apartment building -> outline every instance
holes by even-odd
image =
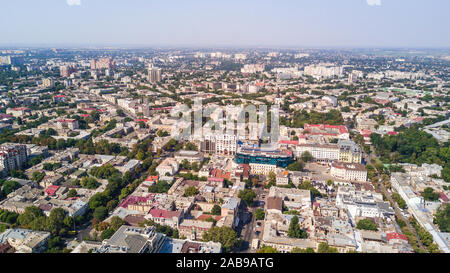
[[[351,181],[356,181],[363,182],[367,181],[367,172],[365,169],[364,165],[360,164],[352,163],[353,164],[347,163],[340,163],[334,162],[332,164],[330,172],[331,176],[341,179]]]
[[[67,129],[74,130],[79,129],[79,127],[78,120],[74,119],[61,119],[57,120],[57,128],[60,129]]]
[[[158,172],[160,176],[164,176],[168,173],[171,176],[178,172],[179,168],[179,163],[173,158],[167,158],[162,162],[160,163],[156,169],[156,172]]]
[[[309,152],[314,158],[316,161],[327,162],[334,161],[338,161],[340,157],[340,150],[337,144],[300,144],[296,146],[296,156],[299,157],[305,152]]]
[[[4,232],[0,234],[0,244],[8,244],[14,248],[16,253],[39,253],[44,251],[47,246],[47,242],[50,237],[50,232],[35,231],[24,229],[17,228],[13,229],[8,229]]]
[[[161,81],[161,69],[156,67],[149,67],[148,72],[148,80],[152,83],[156,83]]]
[[[5,113],[11,115],[15,117],[19,117],[23,118],[26,115],[30,115],[31,113],[31,109],[24,107],[19,107],[15,108],[8,108]]]
[[[276,150],[264,149],[245,147],[241,147],[236,154],[235,159],[236,164],[248,164],[250,168],[252,174],[259,174],[268,175],[271,171],[275,172],[276,168],[285,168],[294,161],[293,153],[288,150]]]
[[[293,188],[271,187],[269,193],[268,197],[273,197],[271,198],[277,197],[283,200],[284,205],[290,209],[298,210],[307,209],[311,209],[311,194],[309,190],[304,190]]]
[[[216,135],[205,135],[200,143],[200,147],[201,151],[209,154],[230,155],[235,155],[237,148],[237,139],[236,135],[228,134],[220,134]]]
[[[4,174],[16,169],[20,169],[26,165],[27,159],[27,149],[26,145],[14,144],[3,144],[0,148],[0,169]]]
[[[304,126],[304,130],[303,134],[306,135],[320,135],[328,139],[332,139],[335,138],[340,139],[344,139],[348,140],[349,138],[349,132],[346,126],[342,125],[338,125],[316,124],[305,124]]]
[[[358,145],[354,142],[350,140],[344,140],[340,139],[338,143],[339,151],[339,160],[340,162],[351,163],[361,163],[362,155],[361,151]]]

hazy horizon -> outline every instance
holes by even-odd
[[[3,13],[0,19],[0,45],[12,47],[50,47],[54,46],[77,47],[126,47],[130,48],[157,47],[212,47],[235,48],[326,48],[446,49],[450,47],[450,20],[448,14],[450,7],[450,1],[444,0],[427,1],[421,0],[319,0],[315,1],[297,0],[241,0],[213,1],[197,0],[146,1],[142,0],[45,0],[39,1],[19,0],[2,3]]]

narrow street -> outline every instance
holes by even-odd
[[[242,226],[239,226],[240,239],[244,241],[242,248],[237,252],[244,253],[253,253],[256,251],[251,248],[252,240],[256,238],[260,239],[262,235],[262,230],[258,237],[256,234],[255,233],[255,228],[256,222],[255,211],[259,208],[261,208],[260,203],[264,200],[263,196],[267,194],[265,190],[259,189],[255,189],[257,196],[254,201],[255,201],[255,206],[247,209],[249,210],[242,213]],[[264,206],[262,204],[262,209]]]
[[[420,240],[417,233],[415,229],[412,225],[409,220],[404,217],[402,212],[397,203],[392,197],[391,193],[387,190],[377,170],[376,172],[376,177],[377,182],[374,186],[382,192],[385,197],[386,197],[393,207],[397,218],[405,222],[408,228],[415,236],[418,242],[418,246],[421,248],[426,250],[426,249]],[[369,155],[365,154],[365,157],[366,163],[372,164],[369,162],[372,160],[376,160],[376,156],[374,152]],[[371,150],[374,151],[375,150],[373,146],[369,146]]]
[[[397,218],[403,220],[406,224],[407,226],[416,237],[420,248],[426,249],[420,240],[418,236],[414,227],[413,227],[408,219],[404,217],[397,203],[392,197],[390,193],[387,190],[383,183],[379,183],[380,187],[379,188],[384,195],[393,206]]]
[[[249,211],[249,215],[250,219],[248,224],[246,225],[242,231],[241,237],[244,241],[245,242],[245,246],[247,246],[247,249],[244,250],[243,253],[250,253],[251,251],[251,244],[253,236],[253,232],[255,219],[254,214],[254,208],[250,208]]]

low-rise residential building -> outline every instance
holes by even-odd
[[[204,158],[202,153],[197,151],[179,150],[181,151],[176,152],[174,156],[174,158],[180,162],[181,162],[184,160],[186,160],[191,163],[196,162],[202,162]]]
[[[334,177],[345,180],[352,181],[358,181],[363,182],[367,181],[367,172],[364,166],[365,165],[353,163],[340,163],[334,162],[331,167],[330,174]]]
[[[296,153],[297,157],[300,157],[304,152],[308,152],[313,156],[314,160],[319,161],[329,162],[334,161],[338,161],[340,157],[340,151],[338,145],[334,144],[315,144],[309,143],[311,144],[299,144],[296,148]]]
[[[4,232],[0,234],[0,244],[8,243],[12,247],[14,248],[16,253],[39,253],[45,251],[50,234],[49,232],[36,231],[17,228],[12,229],[8,229]]]
[[[349,163],[355,163],[360,164],[361,162],[362,157],[362,153],[358,145],[354,142],[350,140],[339,140],[338,144],[339,148],[339,160],[340,162]]]
[[[60,129],[67,129],[74,130],[79,129],[79,127],[78,120],[74,119],[58,119],[57,122],[57,128]]]
[[[164,176],[167,174],[168,174],[171,176],[178,172],[179,168],[179,163],[173,158],[167,158],[157,166],[156,171],[157,173],[158,171],[159,175]]]

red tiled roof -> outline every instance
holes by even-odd
[[[230,180],[231,174],[231,172],[226,172],[220,169],[213,169],[210,174],[210,176],[217,178],[221,178]]]
[[[361,129],[360,132],[364,137],[370,137],[370,136],[372,132],[369,130]]]
[[[304,127],[304,129],[318,129],[322,131],[323,132],[318,133],[312,132],[309,134],[315,134],[332,135],[336,135],[341,134],[348,133],[348,130],[346,126],[342,125],[336,125],[318,124],[305,124]],[[326,129],[331,129],[338,130],[339,133],[335,132],[330,132]]]
[[[54,207],[50,204],[42,204],[39,206],[39,210],[40,209],[43,211],[52,211],[50,210]]]
[[[174,217],[178,217],[181,215],[181,211],[171,211],[160,209],[152,208],[149,212],[150,215],[155,218],[162,218],[169,219]]]
[[[240,166],[244,167],[243,168],[243,172],[242,174],[244,178],[248,178],[249,176],[250,171],[250,167],[249,164],[241,164]]]
[[[388,99],[387,99],[375,99],[373,100],[377,103],[384,104],[382,105],[387,104],[390,102]]]
[[[123,200],[122,202],[119,206],[124,208],[128,208],[129,205],[131,205],[139,203],[144,203],[148,201],[153,199],[154,195],[150,195],[146,197],[136,196],[129,195],[125,200]]]
[[[210,182],[223,182],[224,180],[223,178],[211,177],[207,178],[207,181]]]
[[[172,110],[174,108],[172,107],[162,107],[160,108],[156,108],[150,109],[154,111],[168,110]]]
[[[145,220],[144,215],[127,215],[123,220],[129,224],[129,225],[134,226],[138,226],[138,224],[144,222]]]
[[[148,176],[145,181],[152,181],[153,182],[158,180],[158,176]]]
[[[207,214],[203,214],[199,216],[196,220],[202,221],[206,221],[207,219],[211,217],[217,221],[218,221],[223,217],[214,215]]]
[[[271,209],[282,210],[282,199],[279,197],[267,197],[266,200],[266,206],[267,210]]]
[[[57,122],[64,123],[72,123],[78,121],[75,119],[60,119],[58,120],[57,121]]]
[[[27,111],[31,109],[24,107],[18,107],[16,108],[11,108],[11,110],[16,111]]]
[[[50,187],[49,185],[45,191],[47,195],[52,196],[53,196],[60,187],[55,185],[51,185]]]
[[[299,143],[299,141],[282,140],[281,140],[280,139],[279,144],[295,145],[298,145]]]
[[[407,241],[407,237],[404,235],[399,233],[393,232],[392,233],[388,233],[386,234],[387,236],[387,240],[389,241],[393,239],[399,239]]]
[[[440,198],[446,203],[450,201],[450,199],[445,195],[447,194],[441,193],[440,194]]]

